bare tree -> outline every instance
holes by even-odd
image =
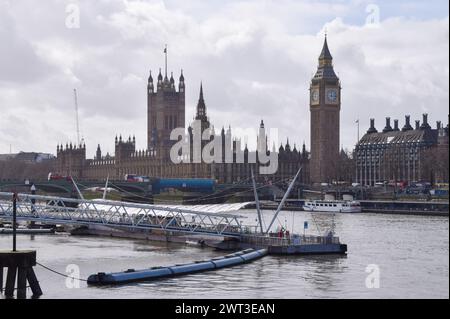
[[[54,171],[56,164],[55,160],[49,160],[38,163],[33,163],[25,162],[14,160],[7,160],[5,161],[0,161],[0,180],[22,181],[26,179],[35,180],[42,180],[47,179],[48,173]]]

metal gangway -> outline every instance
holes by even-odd
[[[89,200],[25,194],[19,193],[16,200],[17,221],[39,222],[44,224],[85,226],[96,225],[129,229],[157,229],[167,232],[185,233],[240,238],[242,234],[248,234],[250,228],[256,228],[256,226],[243,226],[241,219],[247,218],[233,213],[251,203],[245,203],[218,205],[175,206],[155,205],[103,200]],[[13,220],[13,193],[0,193],[0,220]]]

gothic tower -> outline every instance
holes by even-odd
[[[326,35],[323,47],[320,57],[318,69],[311,82],[310,89],[311,137],[311,149],[310,178],[312,183],[330,182],[335,178],[338,164],[340,143],[340,120],[341,98],[341,86],[340,81],[333,69],[333,59],[329,50]]]
[[[200,90],[199,101],[198,101],[195,120],[196,120],[200,121],[201,125],[201,132],[203,133],[205,129],[209,128],[210,127],[210,123],[208,119],[206,109],[206,105],[204,99],[203,89],[203,85],[201,83]]]
[[[194,118],[195,121],[198,121],[199,125],[200,132],[198,132],[201,136],[205,131],[207,129],[211,129],[213,134],[213,128],[212,128],[207,115],[206,104],[204,99],[203,86],[201,82],[200,89],[199,98],[196,109],[196,115]],[[190,145],[190,159],[194,159],[193,153],[194,151],[194,128],[192,124],[188,128],[189,137]],[[200,146],[202,151],[204,147],[209,141],[201,140]],[[212,135],[210,141],[213,140]]]
[[[95,159],[98,161],[102,160],[102,154],[101,150],[100,145],[99,143],[97,149]]]
[[[170,133],[174,128],[185,128],[185,85],[183,71],[181,73],[177,91],[173,74],[168,79],[167,68],[167,47],[165,51],[166,57],[166,61],[165,74],[164,79],[160,69],[157,80],[156,89],[153,82],[153,78],[151,72],[148,80],[147,93],[148,108],[147,119],[148,128],[147,131],[147,144],[149,150],[155,150],[159,157],[168,158],[171,146],[177,141],[170,141]]]

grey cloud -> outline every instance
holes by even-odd
[[[46,63],[36,55],[35,51],[31,44],[20,35],[12,18],[5,9],[4,5],[0,4],[0,77],[0,82],[4,82],[4,84],[12,83],[23,84],[32,82],[42,78],[54,71],[51,66]]]

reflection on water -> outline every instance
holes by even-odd
[[[448,217],[403,216],[368,214],[335,214],[334,219],[331,214],[312,214],[303,212],[282,212],[276,224],[303,232],[303,222],[308,220],[310,227],[305,232],[309,234],[322,233],[334,224],[337,234],[348,247],[348,256],[267,256],[250,264],[203,273],[149,282],[113,287],[89,287],[83,282],[80,289],[67,289],[65,279],[38,267],[36,271],[44,292],[43,298],[260,298],[449,298],[449,246]],[[63,273],[68,264],[79,265],[82,279],[98,272],[123,271],[130,268],[141,269],[157,266],[167,266],[221,256],[224,252],[188,245],[117,239],[106,237],[79,237],[60,234],[56,235],[18,235],[18,249],[37,249],[39,262]],[[370,264],[379,265],[381,288],[369,289],[365,287],[366,267]],[[0,236],[0,249],[9,249],[12,242],[11,235]],[[253,211],[243,211],[248,223],[253,223],[256,216]],[[269,221],[274,212],[264,211],[265,220]]]
[[[338,280],[340,274],[344,272],[346,267],[342,264],[342,259],[347,259],[346,255],[324,255],[320,256],[290,256],[288,257],[278,256],[276,261],[279,268],[286,269],[291,269],[294,276],[302,279],[316,289],[327,290],[335,287],[335,281]]]

